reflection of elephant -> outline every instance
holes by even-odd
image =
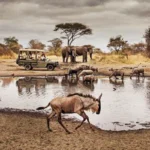
[[[64,47],[62,50],[62,54],[63,62],[68,62],[69,55],[71,58],[71,62],[75,62],[76,60],[76,52],[75,47]]]
[[[76,47],[76,55],[79,56],[83,56],[83,62],[87,62],[87,54],[89,51],[90,57],[92,60],[92,55],[93,51],[92,46],[82,46],[80,47]]]

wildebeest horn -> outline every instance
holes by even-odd
[[[102,92],[100,96],[99,95],[99,100],[101,100],[102,94]]]

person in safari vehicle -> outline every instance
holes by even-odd
[[[16,63],[20,66],[24,66],[26,70],[32,70],[34,68],[47,68],[47,70],[53,70],[60,64],[57,62],[52,61],[48,59],[47,59],[45,54],[44,51],[45,50],[33,49],[20,49],[18,55],[18,59],[17,57]],[[37,55],[41,54],[40,57]]]

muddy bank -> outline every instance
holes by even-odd
[[[26,76],[63,76],[68,73],[68,69],[71,68],[81,65],[90,65],[94,67],[98,68],[98,73],[95,74],[98,75],[103,75],[108,76],[112,73],[108,70],[111,68],[118,69],[123,68],[123,70],[125,74],[125,76],[129,76],[132,70],[131,68],[136,66],[132,64],[98,64],[94,64],[90,62],[86,63],[77,63],[73,64],[69,63],[63,63],[61,62],[61,58],[59,58],[60,60],[59,59],[60,66],[58,67],[53,71],[47,71],[47,69],[34,69],[30,71],[26,71],[23,67],[18,66],[15,59],[5,59],[0,60],[0,69],[1,67],[0,77],[8,77],[13,76],[17,77]],[[146,77],[150,77],[150,64],[148,63],[144,65],[145,75]]]
[[[123,149],[130,150],[136,150],[147,149],[150,145],[150,130],[126,131],[119,132],[105,131],[95,128],[93,132],[86,123],[80,129],[75,132],[75,128],[79,123],[75,121],[67,120],[62,119],[65,125],[73,134],[66,134],[65,132],[54,118],[51,122],[51,127],[53,130],[53,132],[47,132],[45,116],[35,115],[19,113],[12,113],[0,112],[0,134],[1,132],[0,141],[0,149],[10,150],[11,149],[23,150],[26,149],[33,149],[46,150],[50,149],[53,150],[57,150],[61,148],[61,150],[68,150],[72,149],[77,150],[100,150],[98,149],[107,150],[113,150],[111,149],[119,150]]]

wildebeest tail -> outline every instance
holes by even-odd
[[[50,103],[48,103],[48,105],[44,107],[39,107],[35,110],[41,110],[46,108],[50,106]]]

